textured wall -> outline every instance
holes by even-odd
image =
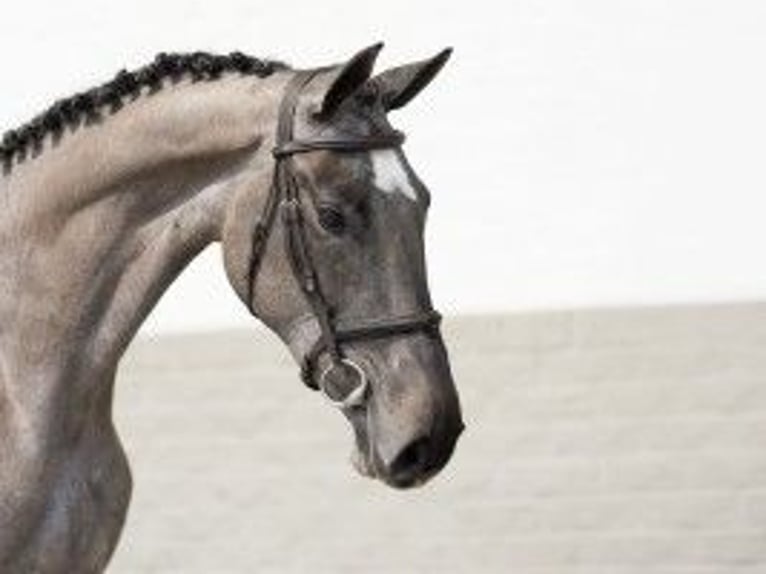
[[[125,363],[118,386],[116,416],[134,467],[136,486],[126,531],[110,572],[470,572],[642,574],[766,573],[766,304],[710,307],[579,312],[451,320],[445,325],[469,427],[448,470],[425,489],[401,494],[356,476],[345,460],[351,437],[340,417],[298,383],[293,365],[271,335],[237,333],[144,341],[135,346]]]

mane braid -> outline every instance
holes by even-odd
[[[0,160],[5,174],[10,173],[15,160],[24,161],[31,153],[36,154],[41,151],[44,138],[49,135],[56,140],[60,139],[66,130],[74,131],[80,126],[99,119],[104,111],[110,114],[116,113],[125,105],[126,101],[140,96],[142,89],[147,88],[150,93],[161,89],[166,78],[176,82],[189,75],[194,81],[215,81],[227,72],[264,78],[277,71],[287,69],[287,65],[279,61],[263,60],[237,52],[224,55],[217,55],[204,52],[181,54],[159,53],[150,64],[133,71],[122,70],[110,81],[102,85],[57,101],[45,111],[17,129],[7,131],[0,141]]]

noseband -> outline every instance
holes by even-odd
[[[255,283],[267,240],[276,220],[277,212],[281,211],[286,230],[285,235],[286,249],[293,273],[310,305],[320,329],[320,336],[308,353],[301,359],[301,378],[306,385],[315,390],[321,389],[338,406],[353,406],[363,403],[367,387],[367,378],[363,369],[344,355],[342,345],[351,341],[379,339],[421,332],[437,333],[441,316],[432,308],[409,315],[362,321],[350,326],[341,325],[336,320],[334,311],[322,291],[308,245],[299,185],[294,173],[293,156],[319,150],[346,153],[399,147],[404,142],[404,134],[396,131],[378,135],[344,139],[339,138],[293,139],[295,113],[301,91],[318,72],[298,72],[289,83],[280,106],[275,146],[272,153],[275,160],[273,180],[262,216],[254,226],[249,270],[248,305],[252,314]],[[345,401],[338,401],[330,397],[323,384],[333,371],[344,367],[357,374],[358,383]],[[326,352],[332,362],[315,381],[315,372],[319,358]]]

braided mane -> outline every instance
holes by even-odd
[[[22,162],[31,152],[40,153],[45,136],[51,135],[58,140],[66,129],[72,130],[99,118],[103,111],[112,114],[120,110],[127,102],[140,96],[142,89],[147,88],[151,91],[157,91],[162,88],[164,80],[170,79],[174,82],[189,76],[195,81],[210,81],[218,79],[227,71],[264,78],[277,71],[289,68],[286,64],[276,61],[258,59],[236,51],[226,55],[216,55],[204,52],[195,52],[186,54],[159,53],[150,64],[133,71],[122,70],[110,81],[102,85],[58,101],[41,114],[19,128],[5,132],[0,143],[0,160],[6,173],[10,172],[15,159]]]

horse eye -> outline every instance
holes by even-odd
[[[323,229],[334,234],[339,234],[343,232],[345,228],[345,219],[343,213],[334,207],[323,206],[318,209],[318,220]]]

